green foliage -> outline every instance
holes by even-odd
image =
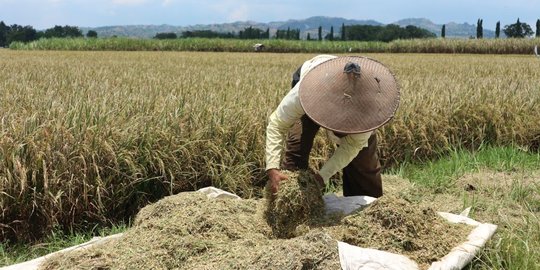
[[[300,31],[299,29],[295,29],[291,30],[289,27],[287,30],[278,30],[277,29],[275,38],[278,39],[295,40],[299,40],[300,38]]]
[[[8,43],[7,42],[7,36],[9,31],[9,27],[2,21],[0,21],[0,47],[5,47],[10,44]]]
[[[495,38],[499,38],[500,36],[500,22],[499,20],[496,24],[495,34]]]
[[[445,39],[419,39],[395,40],[387,43],[375,41],[346,41],[324,42],[308,42],[300,40],[268,39],[262,40],[250,40],[211,38],[184,38],[172,40],[113,38],[101,38],[99,39],[42,39],[28,43],[15,42],[10,45],[10,49],[21,50],[52,50],[129,51],[215,51],[238,52],[253,52],[253,43],[265,43],[265,52],[294,53],[342,53],[346,52],[353,53],[385,52],[398,53],[462,53],[485,54],[530,54],[530,48],[537,45],[534,39]]]
[[[38,39],[38,32],[31,26],[23,26],[15,24],[12,25],[8,27],[4,27],[4,30],[6,30],[5,36],[6,38],[4,46],[12,43],[13,42],[29,42]]]
[[[510,25],[506,25],[503,30],[506,36],[512,38],[523,38],[531,36],[534,33],[531,28],[527,23],[521,23],[519,19],[520,18],[518,18],[516,23]]]
[[[322,26],[319,26],[318,31],[318,40],[321,41],[322,39]]]
[[[0,267],[20,263],[40,257],[62,249],[68,248],[89,241],[95,236],[99,236],[103,237],[123,232],[129,227],[125,223],[108,227],[104,227],[100,229],[95,227],[83,232],[76,232],[72,231],[67,233],[58,229],[53,231],[43,239],[41,241],[33,243],[22,243],[12,244],[8,242],[4,242],[0,243]]]
[[[98,37],[98,33],[97,32],[93,30],[89,30],[86,35],[87,38],[96,38]]]
[[[48,38],[74,38],[81,37],[83,36],[82,32],[78,27],[74,26],[67,26],[69,25],[63,26],[56,25],[52,28],[46,29],[43,34],[43,37]]]
[[[389,42],[398,39],[430,38],[436,37],[436,35],[424,29],[409,25],[404,28],[394,24],[390,24],[385,26],[361,25],[356,25],[346,26],[346,40],[371,41],[378,41]]]
[[[441,37],[444,38],[445,38],[446,34],[446,25],[443,24],[441,31]]]
[[[512,171],[535,170],[540,162],[540,154],[524,151],[514,146],[509,146],[497,147],[486,145],[482,145],[476,151],[471,151],[464,149],[454,149],[448,154],[441,154],[438,159],[420,162],[416,161],[410,162],[404,162],[397,171],[402,176],[409,179],[414,179],[414,181],[423,185],[432,186],[448,185],[454,180],[469,172],[478,172],[487,169],[501,171]]]
[[[530,54],[532,48],[536,45],[534,39],[453,39],[447,38],[445,39],[399,40],[390,42],[384,49],[385,52],[404,53],[448,53],[459,54],[463,53],[474,54]]]
[[[478,39],[482,39],[483,37],[483,21],[482,19],[478,19],[477,24],[476,38]]]
[[[157,39],[176,39],[177,37],[176,33],[168,32],[166,33],[158,33],[152,38]]]
[[[540,37],[540,19],[537,19],[536,24],[536,35],[534,36],[539,37]]]
[[[216,31],[208,30],[195,30],[193,31],[186,31],[182,32],[182,38],[235,38],[235,34],[230,32],[226,33],[214,32]]]
[[[334,30],[332,25],[330,32],[330,33],[327,34],[325,38],[326,40],[333,41],[334,39]]]
[[[258,28],[254,28],[250,26],[251,27],[246,28],[242,31],[239,32],[239,36],[237,36],[241,39],[256,39],[269,38],[269,29],[266,30],[268,31],[262,31],[264,30]]]

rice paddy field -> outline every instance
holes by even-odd
[[[24,51],[0,50],[0,240],[4,241],[25,242],[37,239],[56,229],[81,229],[129,220],[140,208],[167,195],[211,185],[233,192],[245,198],[260,197],[266,180],[263,168],[265,129],[268,117],[289,89],[291,76],[297,67],[316,54],[181,52],[122,52]],[[424,162],[456,149],[476,149],[486,146],[511,146],[537,154],[540,142],[540,59],[527,55],[411,54],[360,54],[380,60],[394,71],[401,85],[401,104],[394,120],[378,131],[381,157],[386,169],[398,169],[402,162]],[[331,153],[334,147],[321,135],[316,140],[311,166],[317,169]],[[435,176],[425,182],[427,186],[444,187],[444,179]],[[534,208],[528,212],[535,218],[540,208]]]

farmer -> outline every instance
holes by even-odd
[[[337,144],[336,150],[315,176],[321,184],[326,184],[333,175],[343,169],[343,196],[365,195],[379,198],[383,193],[380,171],[381,167],[377,152],[377,140],[375,130],[389,121],[394,115],[399,103],[399,88],[395,78],[388,68],[376,61],[368,58],[355,56],[339,57],[328,55],[319,55],[305,62],[293,75],[292,88],[269,118],[266,134],[266,168],[272,191],[277,192],[280,182],[288,178],[280,170],[289,170],[308,169],[308,161],[314,138],[320,127],[326,130],[328,138]],[[283,141],[287,133],[286,149],[280,165],[280,161],[283,150]]]

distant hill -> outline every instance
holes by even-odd
[[[173,32],[179,35],[184,31],[201,30],[210,30],[218,32],[238,32],[250,26],[264,30],[269,29],[272,34],[279,29],[300,29],[303,39],[309,32],[313,38],[317,35],[319,26],[323,27],[323,36],[330,32],[330,28],[333,26],[336,37],[340,31],[342,24],[349,25],[385,25],[374,20],[357,20],[334,17],[316,16],[305,19],[299,20],[291,20],[265,23],[250,21],[242,21],[230,23],[214,24],[202,24],[186,26],[158,25],[137,25],[115,26],[108,26],[91,28],[89,27],[80,27],[85,34],[89,30],[95,30],[100,37],[120,36],[142,38],[152,38],[156,33],[163,32]],[[460,24],[458,23],[450,22],[446,24],[446,37],[454,37],[467,38],[471,36],[476,36],[476,25],[465,23]],[[436,24],[429,20],[424,18],[408,18],[392,23],[402,26],[412,25],[429,30],[439,36],[442,28],[442,24]],[[490,30],[484,28],[484,37],[494,37],[494,31]]]
[[[457,37],[461,38],[476,37],[476,24],[471,24],[465,23],[459,24],[454,22],[446,23],[446,37]],[[411,18],[400,20],[393,23],[402,26],[413,25],[422,28],[426,29],[434,33],[438,36],[441,34],[442,24],[436,24],[429,20],[424,18]],[[484,37],[489,38],[495,37],[495,32],[484,27],[483,31]]]

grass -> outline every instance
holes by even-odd
[[[412,180],[416,183],[426,186],[442,188],[450,186],[454,184],[454,180],[462,176],[466,173],[480,172],[487,169],[496,171],[509,172],[528,170],[537,170],[540,163],[540,153],[529,152],[518,147],[508,146],[496,147],[483,145],[475,151],[468,151],[457,149],[452,150],[449,154],[444,154],[442,158],[434,160],[416,161],[402,163],[398,168],[389,170],[390,172]]]
[[[449,155],[434,161],[405,163],[398,169],[394,170],[395,173],[424,188],[416,199],[436,202],[447,196],[451,196],[454,201],[446,201],[447,205],[455,202],[455,200],[461,200],[462,209],[468,207],[472,207],[471,217],[482,222],[489,222],[498,225],[498,229],[494,237],[483,251],[466,269],[539,269],[540,261],[540,171],[538,165],[540,161],[540,153],[528,152],[516,147],[494,147],[486,146],[475,152],[456,150]]]
[[[128,229],[126,225],[121,224],[106,228],[95,228],[84,233],[78,232],[65,233],[61,230],[55,231],[39,242],[30,245],[28,244],[18,244],[12,245],[6,242],[0,243],[0,267],[28,261],[66,248],[81,244],[90,240],[97,235],[102,237],[122,232]]]

